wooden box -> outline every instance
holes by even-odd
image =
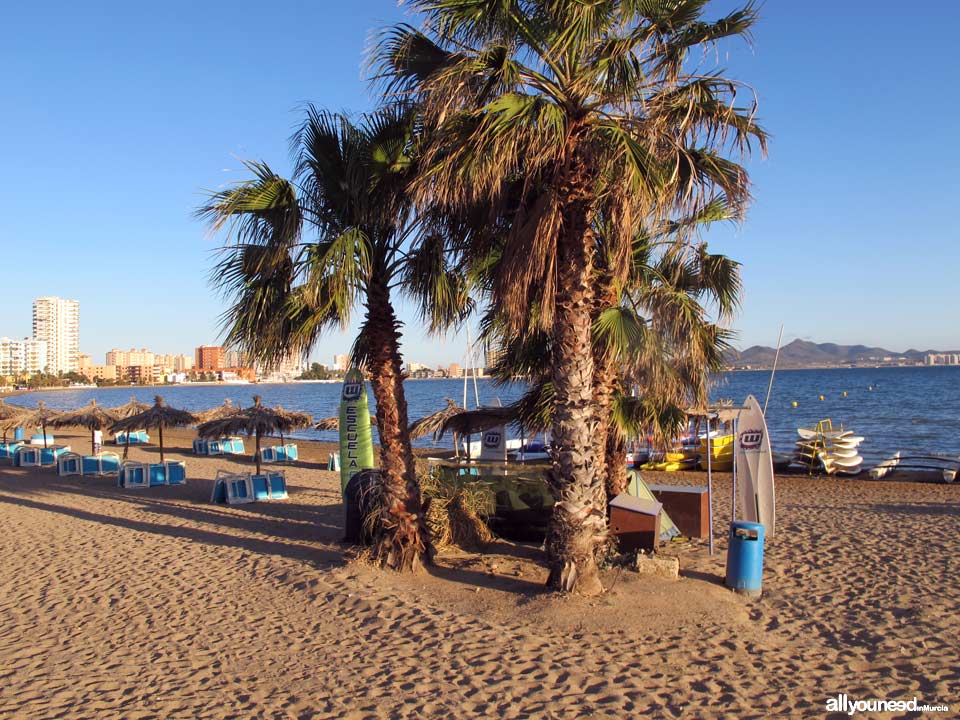
[[[620,551],[630,551],[639,550],[654,551],[660,540],[660,514],[662,503],[636,498],[626,494],[620,494],[610,502],[610,530],[617,539]]]
[[[707,538],[709,529],[709,499],[706,487],[657,485],[651,484],[649,488],[658,501],[662,503],[665,510],[683,535],[693,538]]]

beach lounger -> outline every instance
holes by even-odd
[[[63,453],[58,459],[57,468],[58,476],[83,475],[83,465],[82,458],[78,453]]]
[[[218,503],[224,503],[232,505],[254,502],[254,497],[251,476],[245,473],[239,474],[218,470],[211,496],[211,502]]]
[[[0,459],[8,459],[12,460],[18,448],[23,446],[22,440],[9,443],[0,443]]]
[[[256,475],[250,476],[253,497],[255,501],[264,500],[275,500],[288,499],[287,487],[284,473],[280,472],[271,472],[263,475]]]
[[[149,471],[148,466],[144,463],[133,461],[126,461],[120,466],[120,470],[118,474],[118,487],[131,488],[145,488],[149,486]]]

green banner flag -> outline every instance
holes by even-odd
[[[344,377],[339,413],[341,490],[343,494],[350,479],[359,471],[374,467],[372,437],[370,423],[370,417],[366,385],[362,373],[356,367],[351,367]]]

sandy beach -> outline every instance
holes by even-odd
[[[645,579],[622,567],[605,570],[603,597],[559,598],[541,590],[545,575],[536,546],[499,541],[485,554],[445,553],[431,572],[405,577],[370,568],[339,543],[343,527],[337,474],[325,470],[328,445],[300,443],[302,462],[286,469],[292,495],[288,501],[225,508],[208,502],[216,469],[250,468],[248,461],[198,458],[187,452],[191,433],[170,431],[168,458],[187,460],[189,485],[130,491],[115,488],[114,478],[58,478],[53,470],[0,466],[0,619],[0,718],[619,717],[825,717],[827,698],[844,692],[854,698],[901,699],[960,706],[960,485],[780,477],[778,481],[778,535],[767,547],[763,598],[748,601],[722,587],[726,541],[720,535],[712,558],[703,540],[673,543],[662,552],[680,557],[681,580]],[[717,529],[729,522],[730,477],[719,475],[714,500]],[[88,451],[89,434],[62,433],[75,450]],[[703,473],[670,474],[672,483],[704,484]],[[133,448],[132,459],[157,459],[158,449]]]

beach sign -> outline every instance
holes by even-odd
[[[374,468],[371,426],[366,383],[360,370],[352,366],[344,377],[339,408],[340,459],[341,489],[343,493],[352,477],[362,470]]]
[[[750,394],[746,399],[738,419],[737,452],[738,494],[741,511],[740,520],[764,524],[766,537],[773,537],[775,526],[775,497],[773,463],[769,435],[762,410],[757,400]]]

